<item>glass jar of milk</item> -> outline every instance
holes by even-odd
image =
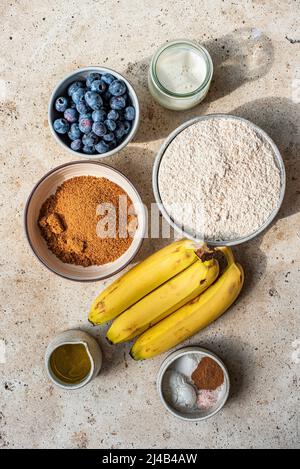
[[[164,45],[156,52],[152,58],[149,70],[148,83],[150,92],[156,101],[163,106],[169,109],[176,110],[183,110],[191,108],[203,100],[207,93],[209,88],[213,73],[213,64],[210,56],[207,50],[203,47],[191,41],[185,40],[175,40]]]

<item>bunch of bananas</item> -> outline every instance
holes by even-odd
[[[121,342],[128,341],[139,335],[131,350],[131,356],[137,360],[150,358],[168,350],[194,334],[215,320],[229,308],[240,293],[243,284],[244,276],[242,267],[235,262],[231,249],[226,247],[217,248],[226,256],[227,266],[219,276],[219,264],[211,251],[204,247],[201,251],[202,256],[197,253],[195,243],[186,239],[175,242],[155,253],[120,277],[107,288],[95,299],[90,310],[89,319],[93,324],[101,324],[112,319],[116,318],[107,332],[107,337],[110,342],[115,344]]]

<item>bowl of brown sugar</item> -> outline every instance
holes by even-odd
[[[47,173],[36,185],[29,196],[25,209],[25,229],[28,241],[36,257],[51,271],[65,278],[76,281],[94,281],[108,278],[120,271],[133,260],[141,245],[144,236],[146,223],[144,206],[138,192],[132,184],[122,173],[107,165],[93,161],[84,162],[79,161],[62,165]]]

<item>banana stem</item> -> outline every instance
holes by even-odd
[[[200,244],[198,245],[196,250],[195,251],[196,255],[198,256],[200,260],[204,262],[212,259],[216,257],[216,254],[214,249],[213,248],[209,248],[206,243],[202,243],[200,246]]]
[[[233,253],[230,247],[224,246],[219,246],[221,247],[217,247],[214,249],[221,251],[224,255],[226,259],[228,266],[229,266],[236,262],[235,261]]]
[[[194,250],[199,259],[204,262],[204,261],[209,260],[215,257],[216,257],[216,251],[221,251],[225,257],[228,265],[229,266],[236,262],[231,248],[227,246],[221,246],[217,247],[209,248],[206,243],[202,243],[197,245],[198,244],[194,243]]]

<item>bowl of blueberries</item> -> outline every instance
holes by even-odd
[[[138,127],[140,114],[138,98],[131,84],[120,74],[110,69],[102,67],[86,67],[73,72],[58,84],[51,95],[48,112],[49,125],[53,135],[60,144],[74,154],[92,158],[96,158],[110,156],[122,149],[133,139]]]

